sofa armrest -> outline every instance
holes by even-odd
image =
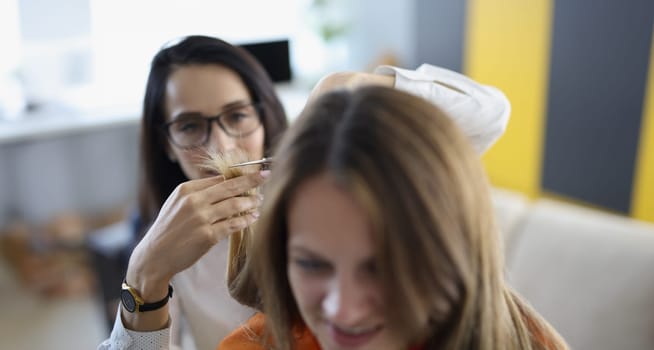
[[[515,233],[519,231],[531,204],[529,199],[523,194],[518,192],[497,188],[493,188],[491,192],[491,197],[493,204],[496,220],[501,237],[503,241],[505,250],[510,250],[512,245],[515,240]]]

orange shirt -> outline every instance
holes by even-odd
[[[267,350],[262,344],[260,339],[265,329],[265,316],[261,313],[257,313],[247,321],[245,325],[240,326],[229,335],[218,345],[217,350]],[[547,334],[544,330],[539,328],[532,320],[528,320],[527,326],[540,344],[546,349],[563,349],[568,348],[563,344],[558,344],[551,334]],[[298,332],[294,348],[300,350],[319,350],[321,349],[317,340],[313,334],[306,328]],[[411,347],[411,350],[420,350],[421,346]]]
[[[245,325],[239,327],[235,330],[222,341],[217,348],[217,350],[263,350],[267,349],[261,343],[260,339],[265,329],[265,316],[261,313],[257,313],[247,321]],[[298,332],[295,343],[294,348],[300,350],[321,350],[320,346],[314,335],[306,328]],[[409,350],[419,350],[421,347],[413,347]]]
[[[264,350],[265,348],[261,343],[260,339],[265,329],[265,318],[262,313],[258,313],[248,320],[246,324],[237,328],[220,343],[217,350]],[[295,348],[303,350],[321,350],[317,340],[309,330],[305,328],[298,335],[296,339]]]

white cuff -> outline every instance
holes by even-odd
[[[121,309],[120,305],[117,312],[116,320],[109,339],[107,339],[98,346],[98,350],[119,350],[142,349],[153,349],[162,350],[169,349],[170,335],[169,333],[170,319],[166,328],[160,330],[147,332],[140,332],[126,329],[122,322]]]
[[[501,91],[493,87],[480,84],[461,74],[442,68],[424,64],[415,71],[389,66],[381,66],[374,70],[376,74],[395,76],[395,88],[426,99],[438,107],[455,121],[462,131],[468,137],[479,154],[485,152],[504,132],[509,119],[510,109],[510,103]]]

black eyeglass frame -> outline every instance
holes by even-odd
[[[181,149],[193,149],[204,146],[209,140],[214,122],[217,122],[218,126],[229,136],[233,138],[243,138],[250,135],[259,129],[263,124],[262,116],[263,112],[262,103],[258,101],[253,101],[248,103],[228,108],[217,115],[212,117],[204,117],[202,118],[208,121],[208,126],[206,134],[202,142],[196,145],[190,146],[183,146],[176,143],[170,132],[170,126],[177,122],[177,119],[160,125],[161,131],[170,142],[175,146]],[[226,129],[221,120],[224,115],[236,109],[253,106],[259,122],[259,125],[251,131],[244,134],[234,134]]]

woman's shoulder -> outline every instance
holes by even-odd
[[[266,327],[266,317],[261,313],[257,313],[244,324],[240,326],[236,329],[221,342],[216,350],[264,350],[270,348],[265,345],[270,343],[263,339]],[[299,333],[295,341],[294,348],[304,350],[319,350],[320,348],[317,341],[308,329],[304,328]]]
[[[254,350],[265,349],[261,340],[265,327],[265,319],[262,313],[257,313],[244,324],[238,327],[231,333],[227,337],[222,340],[217,349],[220,350]]]

